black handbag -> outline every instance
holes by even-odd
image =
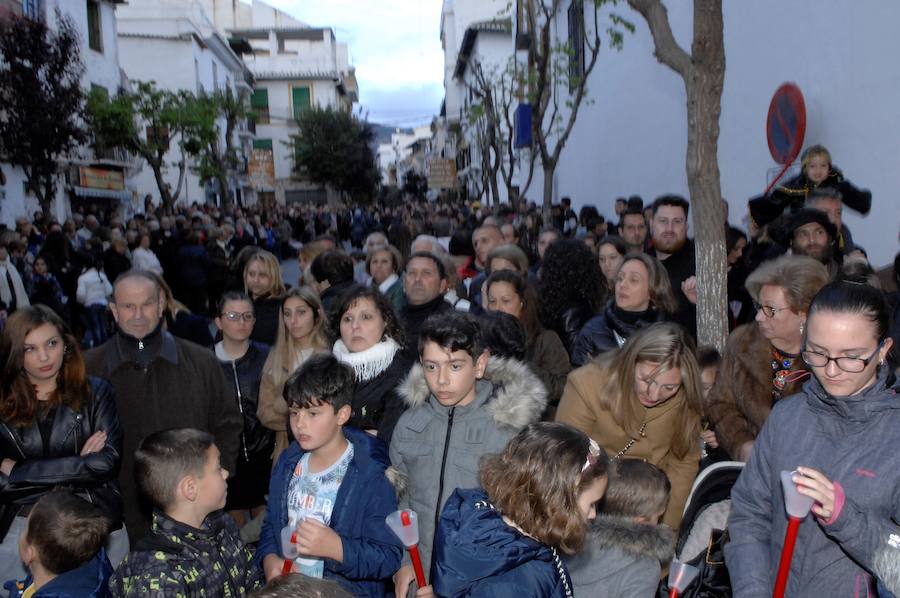
[[[725,561],[724,548],[728,541],[728,531],[715,529],[711,533],[707,550],[686,563],[700,569],[697,577],[684,591],[679,594],[680,598],[730,598],[732,594],[730,579]],[[658,598],[668,598],[669,593],[668,580],[664,578],[659,585]]]

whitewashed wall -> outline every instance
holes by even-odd
[[[900,18],[900,4],[888,2],[849,3],[836,0],[759,0],[752,2],[725,2],[726,80],[723,94],[719,154],[723,193],[731,207],[731,223],[740,226],[748,198],[764,191],[768,171],[775,166],[768,152],[764,127],[769,101],[776,88],[785,81],[796,81],[805,95],[808,114],[806,145],[822,143],[831,150],[835,162],[854,183],[873,190],[873,212],[863,218],[846,209],[844,219],[876,267],[890,263],[897,251],[900,205],[895,196],[900,186],[900,72],[894,63],[900,52],[900,39],[895,30]],[[627,36],[622,53],[605,50],[588,84],[593,104],[582,106],[575,129],[559,164],[554,183],[554,200],[569,195],[575,207],[592,202],[607,216],[613,215],[614,197],[638,193],[647,201],[667,191],[688,195],[685,171],[686,122],[685,93],[680,77],[653,58],[651,37],[642,17],[624,7],[619,9],[637,24],[636,34]],[[666,1],[675,37],[689,51],[692,32],[692,2]],[[540,202],[542,182],[539,170],[526,197]],[[565,10],[556,23],[559,36],[567,33]]]

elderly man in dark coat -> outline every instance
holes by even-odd
[[[191,427],[211,432],[221,453],[222,468],[233,472],[242,428],[242,418],[237,404],[231,398],[223,372],[212,352],[198,345],[176,338],[163,328],[163,305],[158,285],[152,276],[143,271],[129,271],[116,280],[111,309],[117,324],[117,333],[102,345],[86,353],[85,358],[88,374],[109,380],[115,389],[117,408],[124,435],[121,470],[119,476],[125,507],[125,523],[132,543],[149,531],[149,512],[139,500],[134,474],[134,452],[141,440],[150,433],[175,427]]]

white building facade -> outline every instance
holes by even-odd
[[[50,30],[57,30],[56,10],[71,20],[81,40],[80,56],[85,68],[81,83],[86,94],[93,88],[99,88],[113,95],[123,82],[118,53],[116,10],[121,8],[122,0],[87,0],[83,1],[53,0],[8,3],[15,14],[45,21]],[[73,155],[60,158],[56,197],[53,206],[54,216],[61,221],[70,213],[72,202],[104,202],[112,204],[126,202],[126,214],[136,205],[137,187],[133,177],[142,165],[137,159],[121,151],[95,152],[89,147],[81,147]],[[12,228],[17,217],[30,217],[41,208],[36,197],[26,188],[24,172],[7,164],[0,164],[5,184],[0,183],[0,221]]]
[[[499,0],[443,0],[441,20],[441,41],[444,54],[444,82],[445,96],[441,114],[434,122],[435,136],[432,152],[434,159],[450,159],[455,161],[459,190],[464,196],[485,198],[486,189],[482,160],[482,143],[478,142],[480,123],[475,122],[472,111],[480,102],[475,91],[478,87],[474,71],[479,68],[488,79],[496,79],[501,76],[512,56],[511,27],[509,3]],[[508,194],[506,188],[501,184],[500,201],[508,201]]]
[[[248,72],[240,56],[233,50],[224,36],[218,32],[201,2],[190,0],[132,0],[119,11],[119,42],[122,67],[130,80],[154,81],[157,88],[174,92],[185,91],[198,95],[230,92],[241,102],[249,106],[251,89]],[[179,170],[176,164],[184,158],[188,166],[184,182],[178,196],[178,202],[188,204],[222,203],[216,182],[200,180],[194,158],[182,154],[179,139],[174,139],[166,156],[165,181],[174,192],[178,187]],[[239,167],[227,172],[228,198],[237,205],[255,204],[256,195],[250,183],[247,168],[253,136],[251,123],[245,119],[237,125],[231,141],[238,154]],[[158,203],[159,193],[152,171],[146,167],[138,177],[138,186],[144,194],[150,194]],[[219,146],[224,153],[226,128],[224,116],[216,120],[220,133]]]
[[[723,197],[730,203],[731,223],[742,227],[748,198],[762,193],[777,167],[769,153],[764,128],[771,95],[785,81],[797,83],[805,96],[807,123],[804,147],[818,143],[824,144],[849,180],[873,193],[873,208],[867,217],[845,209],[844,220],[876,268],[890,263],[896,252],[900,205],[893,197],[900,185],[900,113],[900,73],[893,65],[893,57],[900,54],[900,39],[893,30],[900,17],[900,5],[893,3],[855,4],[829,0],[808,0],[786,3],[775,0],[752,2],[724,2],[726,68],[720,124],[719,164]],[[582,103],[574,130],[562,154],[553,182],[553,201],[569,195],[577,212],[580,205],[593,204],[610,217],[616,197],[640,194],[647,204],[662,193],[688,194],[685,163],[687,129],[685,92],[681,77],[657,61],[648,27],[638,13],[621,7],[620,12],[637,26],[634,35],[626,34],[621,53],[604,48],[587,84],[590,102]],[[668,15],[676,41],[689,53],[692,36],[693,3],[667,1]],[[560,42],[567,41],[569,0],[562,2],[554,29]],[[542,179],[539,165],[525,197],[539,204],[542,199]],[[563,106],[569,90],[562,85],[557,89]]]
[[[252,50],[244,58],[255,79],[251,104],[256,116],[256,138],[253,144],[254,167],[275,175],[260,177],[256,185],[261,198],[279,203],[306,202],[322,203],[334,197],[329,191],[302,179],[294,173],[293,144],[298,132],[296,118],[305,110],[314,106],[350,112],[358,99],[358,88],[347,45],[336,40],[333,29],[310,27],[275,8],[257,0],[248,3],[229,0],[202,0],[214,18],[217,27],[232,39],[244,40]]]

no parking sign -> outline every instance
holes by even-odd
[[[806,123],[806,112],[804,99],[801,91],[797,85],[789,82],[781,85],[776,91],[771,100],[766,121],[766,130],[769,149],[773,159],[784,167],[780,174],[770,183],[764,194],[768,195],[769,191],[787,170],[799,154],[804,142]]]

